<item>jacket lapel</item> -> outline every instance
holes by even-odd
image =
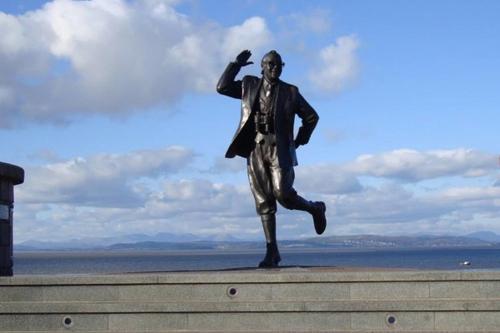
[[[256,87],[252,87],[249,91],[249,101],[248,99],[249,106],[251,110],[254,110],[254,104],[257,96],[260,90],[262,83],[262,77],[257,83]]]
[[[285,93],[283,85],[281,81],[279,81],[276,85],[275,90],[276,88],[273,104],[274,102],[274,107],[275,113],[274,117],[275,125],[274,127],[277,133],[280,131],[280,124],[283,124],[283,119],[285,110],[284,109],[285,97]]]

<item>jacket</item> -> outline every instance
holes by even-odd
[[[297,87],[280,80],[277,84],[274,112],[274,127],[275,131],[278,161],[281,168],[288,168],[297,165],[296,150],[296,145],[303,145],[307,144],[319,119],[318,115],[302,96]],[[234,80],[242,66],[232,62],[226,68],[219,80],[217,87],[217,92],[230,97],[241,99],[241,115],[239,124],[225,155],[226,158],[232,158],[237,155],[243,157],[248,158],[255,145],[255,139],[256,133],[254,119],[254,115],[258,101],[257,97],[261,87],[263,78],[252,76],[245,76],[240,80]],[[303,121],[295,139],[293,138],[294,122],[296,114]]]

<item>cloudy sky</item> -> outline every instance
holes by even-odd
[[[409,235],[426,233],[460,235],[481,230],[500,232],[500,130],[500,1],[386,1],[168,0],[14,1],[0,0],[0,161],[21,165],[26,171],[26,184],[16,187],[15,243],[30,239],[49,240],[159,232],[192,233],[205,236],[230,235],[245,239],[264,239],[248,186],[244,160],[222,158],[239,121],[239,101],[216,94],[215,85],[224,68],[242,49],[251,49],[255,65],[243,68],[241,75],[260,75],[259,61],[268,50],[278,49],[286,64],[281,79],[296,85],[322,118],[308,146],[298,149],[299,165],[296,170],[296,189],[307,198],[326,201],[329,224],[325,235],[368,234]],[[307,214],[279,209],[278,238],[287,239],[314,236],[312,221]]]

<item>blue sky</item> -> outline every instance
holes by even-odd
[[[326,235],[378,233],[396,235],[427,233],[440,234],[464,234],[480,230],[500,231],[500,178],[497,128],[500,121],[500,40],[499,1],[255,1],[169,1],[155,0],[133,1],[108,0],[78,1],[60,0],[56,1],[0,1],[0,141],[0,160],[25,167],[27,174],[25,184],[16,188],[16,243],[35,238],[41,240],[165,232],[261,239],[263,235],[246,179],[244,159],[225,160],[223,156],[239,120],[239,101],[216,94],[214,85],[228,62],[243,49],[251,49],[255,65],[244,68],[241,75],[260,75],[259,60],[269,49],[279,50],[286,64],[281,79],[296,85],[321,117],[310,144],[298,150],[296,189],[308,198],[326,201],[329,223]],[[309,215],[280,209],[278,219],[279,239],[314,236]]]

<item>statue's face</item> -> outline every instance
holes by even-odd
[[[268,81],[273,82],[277,81],[281,74],[283,65],[282,60],[279,54],[275,53],[268,53],[262,60],[261,64],[264,76]]]

